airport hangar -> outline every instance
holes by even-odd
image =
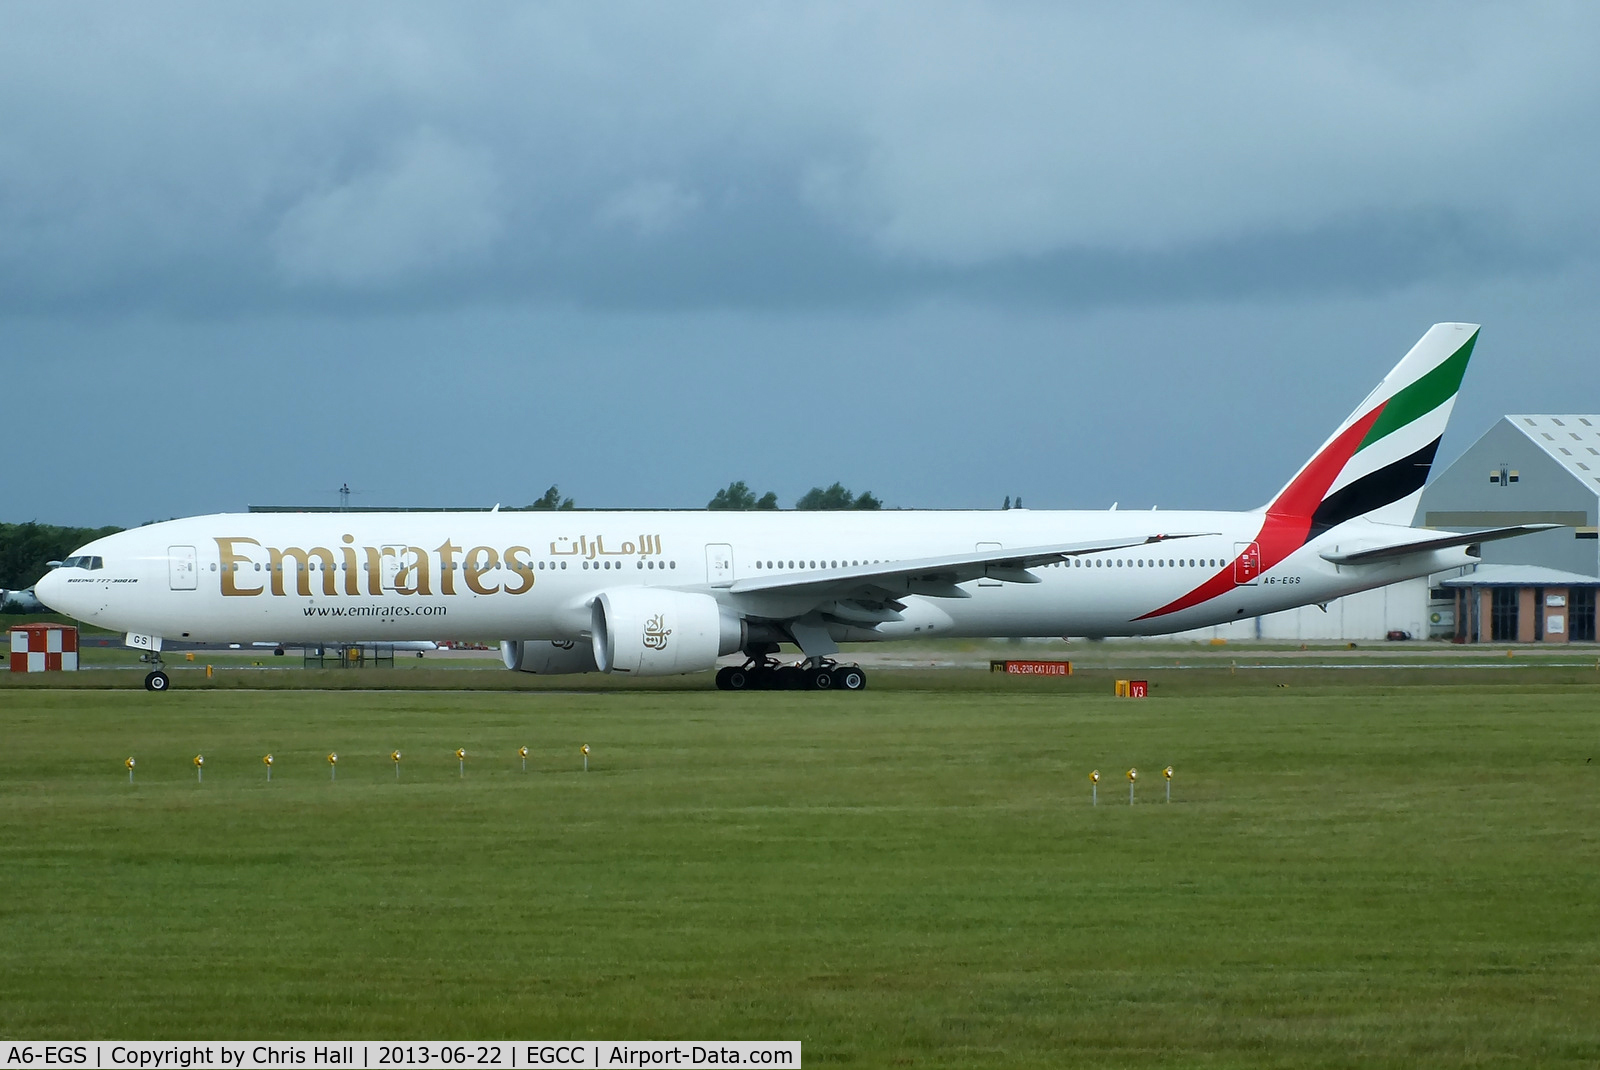
[[[1330,601],[1325,612],[1311,606],[1181,634],[1182,638],[1249,640],[1381,640],[1394,631],[1418,638],[1452,639],[1462,642],[1594,642],[1596,637],[1596,593],[1600,586],[1600,415],[1511,414],[1503,417],[1425,488],[1414,523],[1433,528],[1461,531],[1526,523],[1556,523],[1564,528],[1483,545],[1481,564]]]

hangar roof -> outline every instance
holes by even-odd
[[[1547,567],[1528,565],[1484,564],[1478,566],[1474,572],[1442,581],[1441,586],[1454,588],[1488,586],[1551,587],[1600,586],[1600,578]]]
[[[1523,434],[1594,493],[1600,494],[1600,415],[1507,414],[1504,419]]]

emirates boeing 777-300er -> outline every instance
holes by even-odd
[[[337,642],[431,640],[454,636],[501,636],[506,667],[532,673],[604,672],[641,677],[711,671],[722,656],[743,652],[744,660],[717,673],[719,688],[862,688],[865,672],[836,658],[842,643],[927,637],[1134,636],[1168,633],[1292,608],[1473,563],[1480,543],[1549,527],[1531,524],[1463,533],[1412,528],[1411,522],[1478,333],[1475,324],[1434,325],[1268,504],[1250,511],[670,511],[219,514],[158,523],[95,540],[43,576],[37,597],[57,611],[118,631],[153,664],[145,687],[167,688],[159,657],[163,640]],[[793,665],[775,659],[784,643],[801,652]]]

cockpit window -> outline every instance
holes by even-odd
[[[82,555],[65,558],[61,563],[62,568],[81,568],[87,570],[99,570],[103,568],[103,558],[99,556]]]

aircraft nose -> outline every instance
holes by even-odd
[[[71,614],[71,608],[67,605],[66,586],[63,576],[65,569],[57,568],[45,574],[34,586],[34,593],[40,602],[55,612]]]

